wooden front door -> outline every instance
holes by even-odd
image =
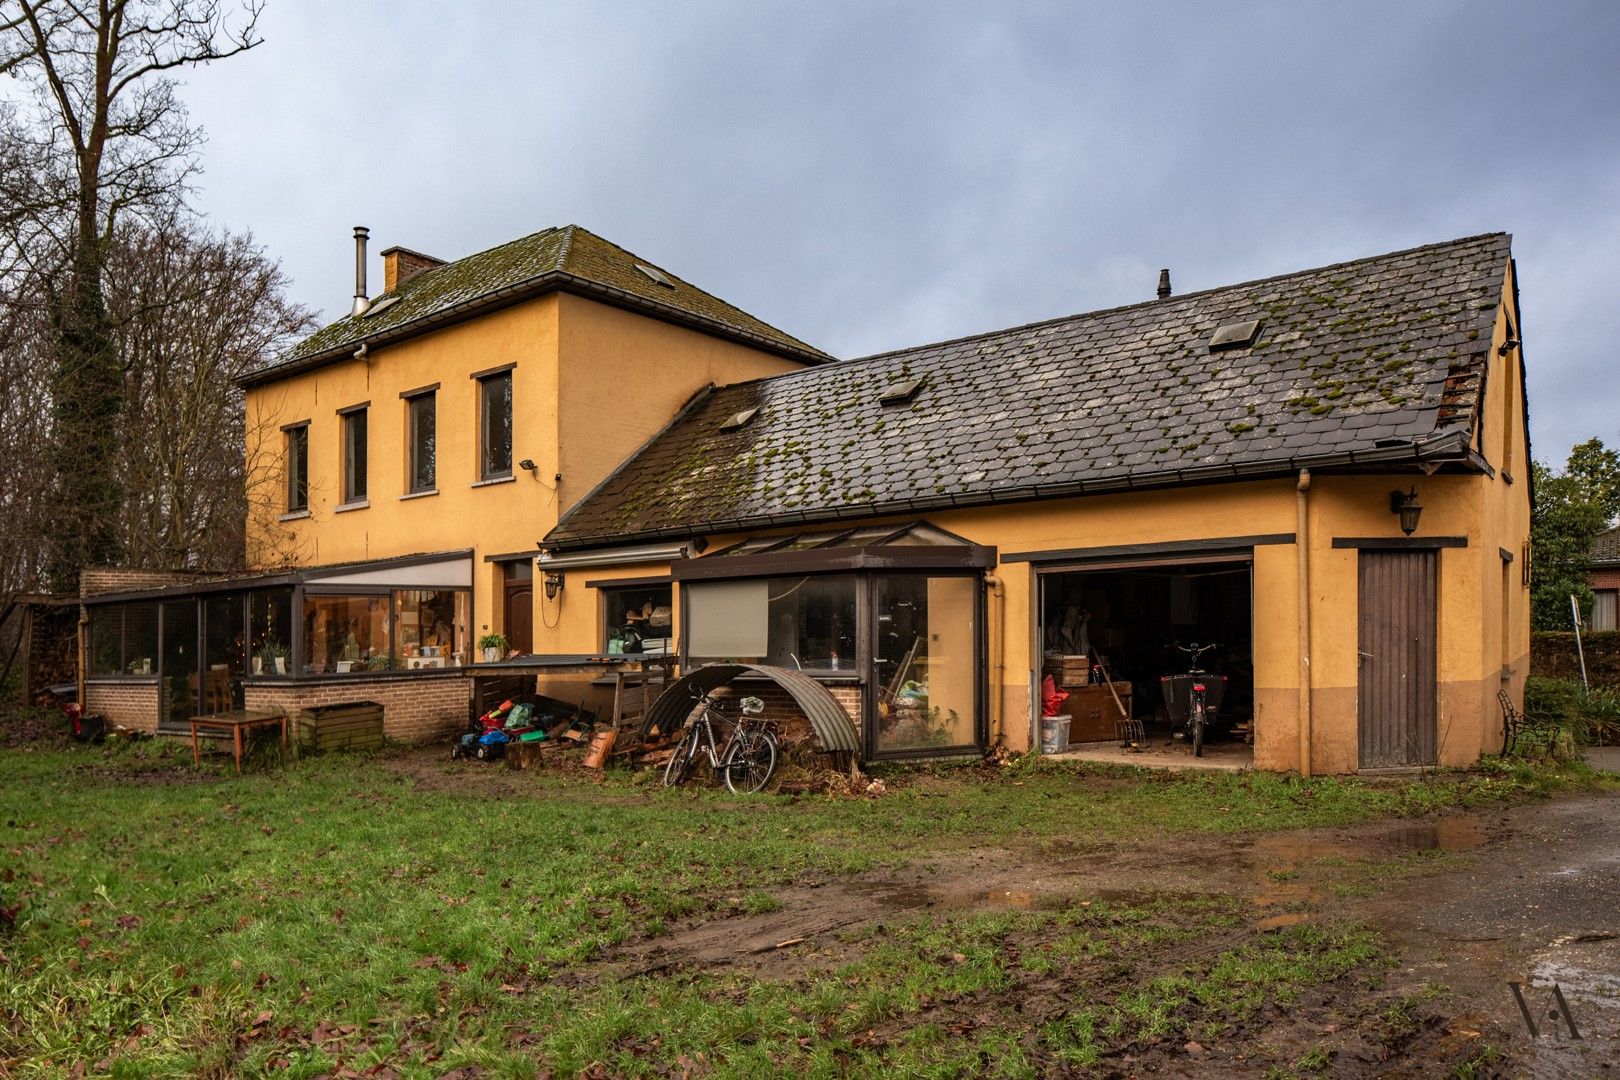
[[[1359,761],[1362,768],[1432,765],[1437,761],[1436,595],[1437,552],[1432,550],[1362,550],[1359,554],[1358,705]]]
[[[529,654],[533,651],[532,623],[533,617],[533,578],[508,579],[506,583],[503,622],[509,649],[517,653]]]

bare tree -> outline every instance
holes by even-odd
[[[243,396],[235,380],[317,325],[312,313],[286,299],[287,281],[279,266],[248,235],[210,234],[195,224],[177,220],[155,232],[145,228],[120,230],[109,253],[107,272],[109,304],[125,379],[125,410],[120,441],[125,449],[112,468],[126,494],[117,531],[127,564],[170,569],[218,569],[241,565],[248,503],[253,485],[244,457]]]
[[[14,109],[0,119],[13,156],[5,186],[12,195],[0,224],[13,239],[9,256],[33,267],[54,261],[57,271],[38,278],[49,313],[52,494],[49,576],[56,588],[72,588],[83,565],[119,559],[119,519],[124,498],[117,472],[107,466],[116,459],[125,379],[104,291],[107,252],[126,217],[145,218],[149,225],[164,223],[183,199],[187,178],[195,171],[200,132],[189,124],[171,72],[235,55],[258,45],[259,0],[226,11],[219,0],[0,0],[0,73],[21,77],[32,91],[32,109]]]

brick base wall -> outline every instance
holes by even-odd
[[[396,679],[372,677],[298,684],[248,681],[244,683],[244,707],[250,709],[293,712],[303,708],[373,700],[384,707],[384,737],[402,743],[427,743],[448,737],[466,728],[472,681],[463,677],[409,676]]]
[[[822,749],[806,716],[788,692],[775,684],[745,683],[739,686],[720,688],[714,696],[721,699],[731,699],[747,696],[759,697],[765,704],[761,717],[776,722],[781,745],[785,753],[816,753]],[[860,729],[861,696],[859,686],[834,684],[823,686],[843,708],[859,733]]]
[[[98,683],[86,682],[85,693],[85,715],[98,714],[105,716],[109,727],[116,725],[149,733],[156,732],[159,716],[159,696],[157,682],[135,683]]]
[[[1591,587],[1596,590],[1620,589],[1620,569],[1604,569],[1592,572]]]

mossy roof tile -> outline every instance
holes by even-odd
[[[574,548],[862,514],[1157,485],[1369,462],[1466,457],[1481,381],[1452,377],[1482,364],[1511,252],[1507,234],[1490,234],[1319,269],[812,368],[711,390],[570,510],[544,541],[549,547]],[[1210,353],[1209,338],[1220,323],[1259,317],[1265,324],[1254,346]],[[926,378],[926,386],[906,407],[881,404],[882,391],[902,378]],[[727,418],[756,406],[762,412],[741,430],[720,430]]]
[[[304,339],[276,361],[243,379],[245,385],[255,385],[341,359],[365,341],[392,342],[555,288],[574,290],[662,317],[668,317],[817,364],[832,357],[699,288],[671,272],[576,225],[549,228],[413,276],[391,292],[372,298],[373,312],[360,316],[345,316]],[[639,263],[660,272],[674,287],[663,285],[636,268]]]

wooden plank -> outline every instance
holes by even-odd
[[[1358,556],[1358,746],[1360,765],[1367,768],[1431,765],[1437,760],[1436,583],[1438,560],[1435,550],[1363,550]]]

